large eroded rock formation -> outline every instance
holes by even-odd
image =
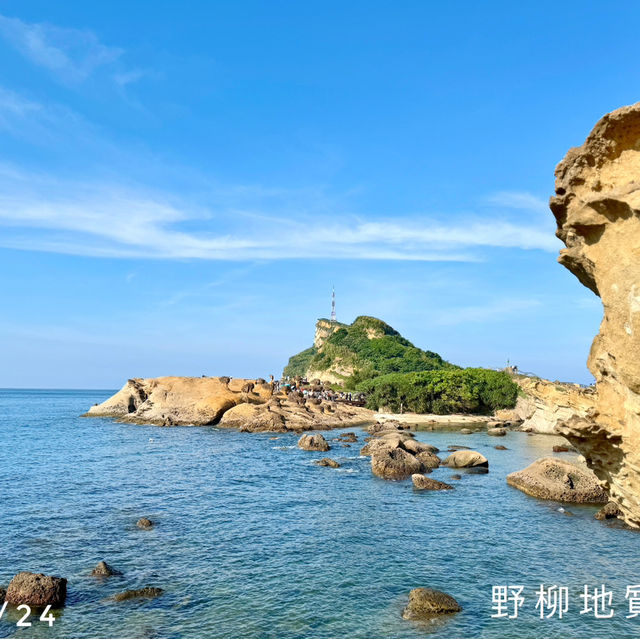
[[[556,170],[556,196],[551,198],[550,205],[558,224],[557,234],[567,247],[561,251],[559,261],[603,301],[604,314],[599,333],[593,342],[588,363],[597,383],[597,402],[594,410],[584,417],[573,417],[557,429],[578,448],[619,507],[624,520],[631,526],[640,528],[640,103],[611,112],[599,121],[582,146],[571,149]]]
[[[497,411],[498,416],[504,415],[506,420],[515,419],[523,420],[521,428],[526,431],[550,434],[558,434],[557,426],[576,415],[584,418],[594,408],[596,401],[596,393],[592,387],[583,388],[575,384],[553,382],[538,378],[522,377],[513,378],[523,391],[523,396],[519,396],[514,410],[508,409],[504,411]]]
[[[227,427],[256,432],[273,431],[277,432],[325,429],[364,424],[374,421],[372,411],[342,403],[322,400],[305,400],[297,394],[273,393],[272,385],[261,380],[233,379],[226,377],[161,377],[145,379],[141,378],[130,379],[121,390],[102,403],[92,407],[85,416],[96,417],[114,417],[126,422],[167,426],[182,425],[202,425],[217,424],[221,427]]]

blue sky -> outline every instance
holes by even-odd
[[[581,143],[599,116],[640,97],[637,42],[640,8],[630,1],[607,7],[597,2],[277,2],[44,2],[8,0],[0,3],[0,287],[3,302],[0,317],[0,386],[116,388],[129,377],[167,374],[261,376],[279,372],[289,356],[311,344],[315,319],[329,314],[331,286],[335,284],[340,321],[365,313],[383,318],[418,345],[461,365],[502,366],[509,358],[523,369],[556,379],[590,382],[585,361],[602,314],[600,302],[555,261],[560,246],[546,201],[553,190],[553,169],[569,147]]]

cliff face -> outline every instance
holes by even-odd
[[[314,348],[320,350],[330,336],[345,325],[341,323],[325,319],[319,319],[316,324],[314,340]]]
[[[640,259],[640,103],[613,111],[601,119],[581,147],[571,149],[556,170],[556,196],[551,198],[550,205],[558,224],[557,234],[567,247],[561,251],[559,261],[603,301],[604,316],[587,362],[597,382],[596,408],[584,417],[573,417],[558,429],[581,451],[620,509],[624,520],[631,526],[640,527]]]
[[[536,378],[518,377],[513,379],[522,389],[524,396],[520,396],[513,412],[516,418],[523,420],[522,429],[526,431],[551,434],[558,434],[557,428],[567,420],[575,416],[586,417],[595,406],[596,396],[593,388],[585,389],[573,384],[558,383]]]

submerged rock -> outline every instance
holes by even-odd
[[[115,569],[104,561],[100,561],[92,571],[91,573],[93,576],[97,576],[104,577],[122,575],[122,572]]]
[[[54,576],[47,576],[41,573],[20,572],[10,582],[5,595],[5,601],[13,605],[25,604],[36,607],[43,607],[50,605],[55,608],[62,606],[66,600],[67,588],[67,579]]]
[[[411,477],[414,487],[420,490],[452,490],[454,487],[444,482],[438,481],[421,474],[413,474]]]
[[[493,447],[497,450],[507,450],[509,449],[505,446],[501,445],[497,445]]]
[[[454,613],[461,611],[461,607],[453,597],[443,592],[428,588],[417,588],[410,591],[409,596],[409,601],[403,612],[403,619],[412,620],[428,619],[435,616]]]
[[[346,432],[348,433],[343,433],[337,437],[340,441],[353,443],[358,441],[358,439],[355,433],[351,432]]]
[[[467,434],[472,434],[473,431],[470,429],[466,428],[462,428],[459,432],[461,433],[459,434],[469,435]]]
[[[560,459],[548,457],[539,459],[523,470],[507,475],[507,483],[533,497],[569,503],[580,503],[603,504],[608,501],[608,497],[594,473],[588,469],[580,467]]]
[[[340,464],[336,461],[330,458],[326,457],[315,461],[314,464],[321,466],[329,467],[334,468],[339,468]]]
[[[147,529],[151,528],[154,524],[151,520],[145,517],[138,519],[136,526],[140,528]]]
[[[323,435],[319,433],[311,435],[303,435],[298,442],[298,447],[304,450],[311,451],[317,451],[324,452],[330,450],[330,447]]]
[[[462,478],[463,477],[459,474],[454,474],[450,476],[451,481],[452,480],[461,480]]]
[[[155,587],[144,587],[144,588],[132,590],[128,590],[114,595],[113,599],[119,602],[132,599],[141,598],[155,598],[163,594],[163,589]]]
[[[554,445],[552,448],[553,452],[557,453],[561,453],[568,452],[570,451],[569,447],[560,445]]]
[[[468,450],[460,450],[454,452],[446,458],[442,463],[445,466],[453,468],[472,468],[476,467],[483,468],[488,468],[489,463],[486,457],[476,451]]]

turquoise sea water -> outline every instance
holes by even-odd
[[[640,583],[640,534],[593,520],[594,507],[565,506],[574,516],[557,512],[558,504],[535,500],[506,485],[504,476],[549,453],[555,438],[514,433],[499,439],[480,434],[418,432],[417,437],[444,450],[450,444],[468,445],[488,456],[491,466],[487,475],[464,474],[453,492],[415,492],[410,482],[387,482],[371,476],[369,460],[358,455],[362,442],[345,449],[337,442],[329,454],[343,465],[337,470],[313,466],[312,461],[325,455],[298,450],[294,435],[249,434],[206,427],[161,428],[121,424],[110,420],[78,418],[92,404],[106,399],[110,391],[0,391],[0,585],[23,569],[68,577],[68,603],[51,628],[33,618],[31,628],[16,629],[16,612],[6,611],[0,623],[0,637],[183,638],[428,638],[631,637],[640,635],[640,618],[627,619],[626,586]],[[400,618],[409,589],[419,586],[439,588],[458,598],[464,612],[422,626]],[[563,619],[539,620],[534,591],[543,583],[569,587],[569,609]],[[525,600],[517,620],[491,619],[491,586],[523,584]],[[580,614],[583,585],[605,586],[613,592],[614,618],[602,619]],[[115,603],[108,599],[114,592],[147,585],[163,587],[165,594],[156,600]],[[122,571],[124,576],[101,581],[88,574],[101,558]],[[152,530],[139,530],[134,524],[141,515],[158,522]],[[430,476],[446,481],[454,471],[439,468]],[[508,452],[493,449],[497,443],[509,446]]]

